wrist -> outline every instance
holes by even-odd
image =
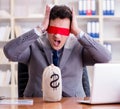
[[[83,37],[85,34],[85,32],[81,30],[76,36],[78,39]]]
[[[43,25],[42,27],[42,24],[39,24],[37,27],[37,28],[40,33],[44,33],[46,31]]]
[[[79,29],[75,29],[74,33],[72,33],[76,36],[82,31]]]

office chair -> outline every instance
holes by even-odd
[[[85,90],[86,97],[90,97],[90,87],[88,73],[87,72],[87,68],[85,66],[83,69],[82,81],[84,92]]]
[[[28,75],[28,70],[27,65],[20,63],[18,63],[18,97],[23,97],[23,95],[25,88],[26,87],[29,76]]]
[[[29,78],[27,65],[20,63],[18,63],[18,97],[23,97],[23,95],[25,88],[27,84],[28,78]],[[87,97],[90,97],[90,89],[89,80],[87,72],[87,68],[85,67],[84,66],[83,73],[82,82],[85,93]]]

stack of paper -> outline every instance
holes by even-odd
[[[22,100],[24,99],[20,100],[15,100],[11,99],[13,100],[9,99],[2,99],[4,100],[0,100],[0,104],[11,104],[24,105],[33,105],[33,100],[32,99],[28,99]]]

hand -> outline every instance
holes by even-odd
[[[72,18],[71,29],[71,33],[75,35],[76,37],[80,32],[81,31],[80,28],[78,26],[77,20],[76,20],[74,8],[72,8]]]
[[[50,10],[50,6],[46,5],[45,15],[41,24],[44,28],[46,30],[48,28],[49,22]]]

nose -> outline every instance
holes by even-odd
[[[60,36],[62,35],[58,34],[53,35],[57,38],[62,37]]]

